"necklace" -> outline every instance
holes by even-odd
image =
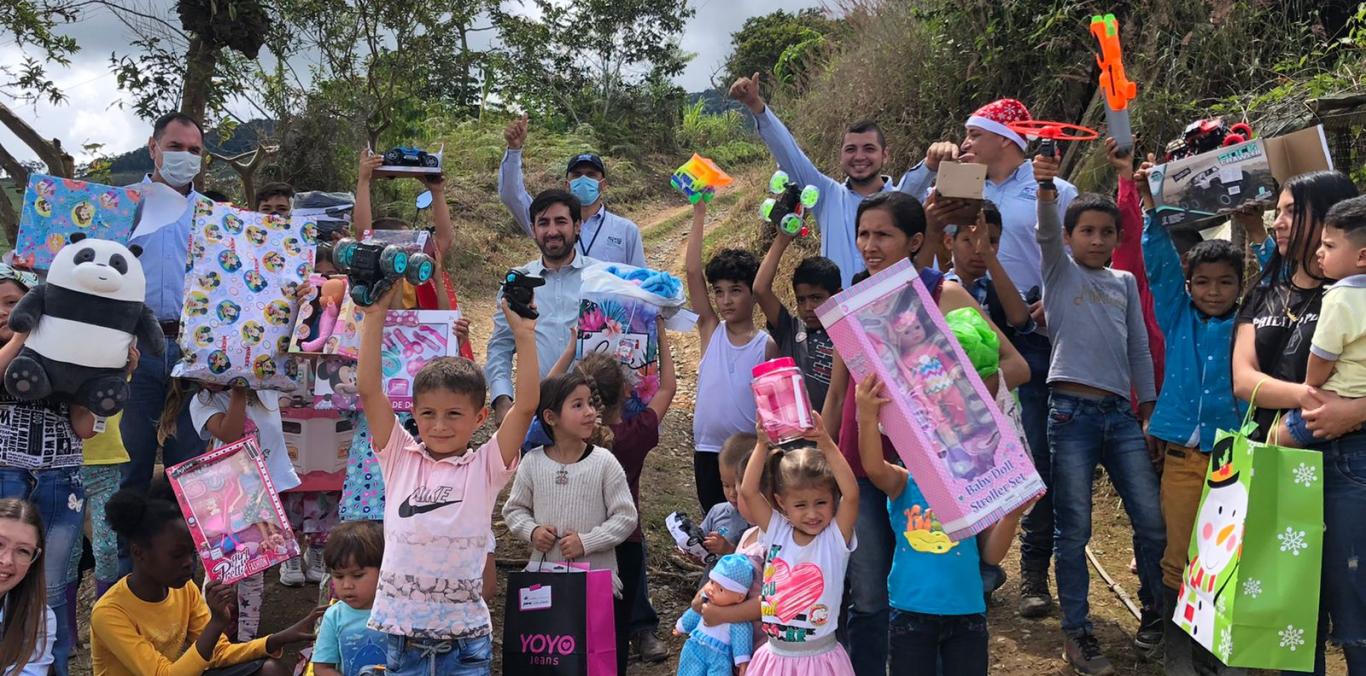
[[[1283,311],[1285,316],[1293,323],[1298,323],[1307,311],[1309,307],[1318,296],[1316,293],[1309,293],[1307,298],[1301,304],[1297,311],[1292,311],[1291,306],[1291,302],[1292,292],[1291,287],[1287,287],[1285,291],[1284,307]]]
[[[567,469],[563,466],[556,472],[555,481],[556,485],[568,485],[568,476]]]

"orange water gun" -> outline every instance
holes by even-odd
[[[1132,149],[1132,135],[1128,107],[1129,103],[1136,95],[1136,84],[1127,79],[1123,65],[1118,23],[1114,14],[1092,16],[1090,31],[1099,42],[1100,52],[1095,58],[1100,69],[1099,84],[1105,93],[1108,134],[1115,139],[1119,154],[1128,154]]]

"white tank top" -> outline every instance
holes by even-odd
[[[714,331],[698,368],[698,383],[693,426],[695,449],[700,452],[719,452],[727,438],[736,433],[754,433],[756,421],[756,404],[750,388],[753,368],[764,361],[768,334],[761,330],[744,346],[734,346],[729,341],[724,320]]]

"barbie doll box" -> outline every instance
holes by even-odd
[[[176,496],[207,574],[212,579],[224,584],[232,584],[300,554],[298,545],[264,463],[265,459],[256,438],[252,435],[167,469],[166,473]]]
[[[881,426],[929,503],[944,534],[955,541],[977,534],[1045,490],[1023,441],[996,404],[948,326],[935,301],[909,260],[905,260],[833,297],[816,311],[856,383],[875,372],[885,384],[884,395],[893,400],[881,410]]]

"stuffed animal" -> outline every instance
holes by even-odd
[[[155,357],[165,352],[165,337],[151,309],[144,304],[146,285],[136,246],[130,249],[114,241],[87,238],[76,232],[54,258],[45,282],[29,291],[11,312],[8,322],[12,331],[29,334],[23,347],[5,371],[4,385],[11,395],[25,402],[56,396],[86,407],[98,416],[110,416],[120,411],[128,398],[128,386],[125,371],[133,341],[139,338]]]
[[[739,676],[744,676],[752,654],[753,640],[753,623],[743,622],[712,626],[702,623],[700,613],[689,608],[678,621],[674,629],[675,635],[688,635],[688,639],[680,655],[678,676],[731,676],[733,668],[738,668]],[[724,606],[738,605],[748,599],[755,568],[746,555],[730,554],[720,558],[709,573],[709,579],[702,589],[703,602]]]

